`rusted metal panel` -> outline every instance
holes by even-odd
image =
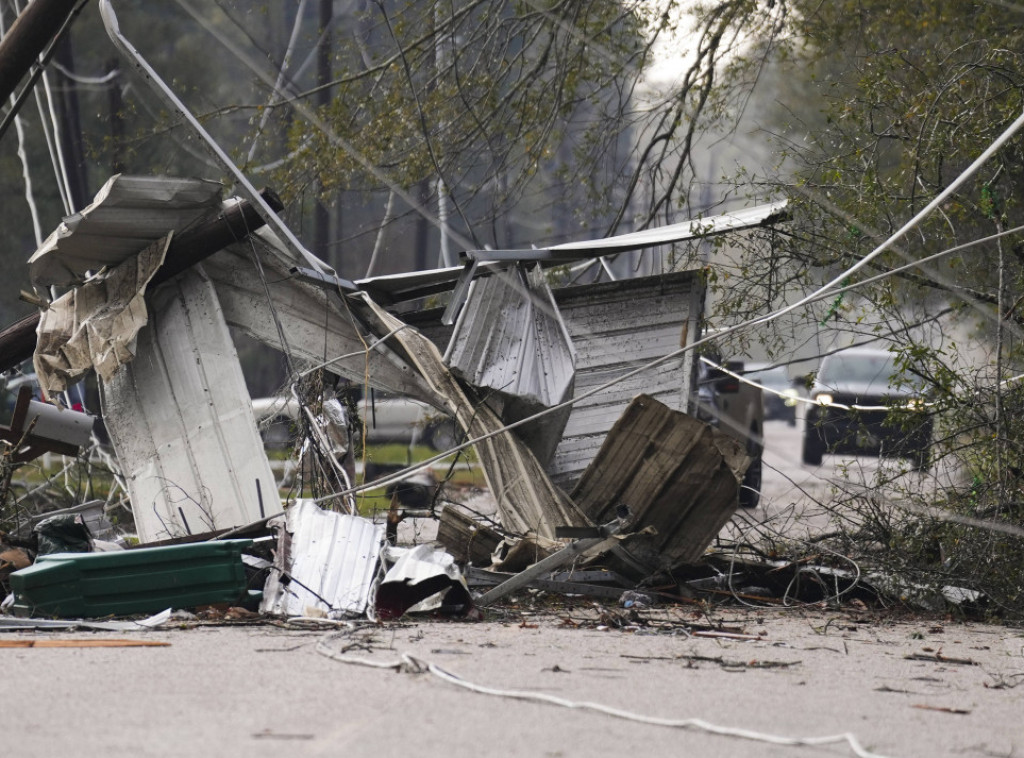
[[[502,539],[501,535],[489,526],[452,506],[446,506],[440,513],[436,541],[442,545],[461,563],[468,563],[479,566],[489,566],[492,561],[492,554]]]
[[[104,418],[128,484],[139,538],[146,542],[248,524],[282,510],[274,479],[259,436],[241,368],[211,282],[197,268],[156,289],[148,298],[151,311],[150,324],[139,332],[137,358],[120,369],[102,388]]]
[[[699,272],[688,271],[664,275],[558,289],[554,291],[555,299],[576,350],[576,398],[645,364],[676,351],[694,330],[689,325],[697,310],[701,285]],[[632,398],[641,393],[650,395],[674,410],[685,410],[689,393],[692,358],[687,352],[574,404],[562,437],[548,470],[557,484],[566,488],[571,487],[594,458],[605,437]]]

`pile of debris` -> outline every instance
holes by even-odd
[[[39,300],[40,313],[0,333],[4,370],[21,363],[28,343],[43,393],[56,399],[90,371],[100,378],[104,424],[130,497],[139,546],[125,551],[45,554],[10,575],[15,612],[54,615],[139,613],[205,602],[242,602],[270,614],[398,615],[415,608],[468,609],[473,603],[461,565],[476,586],[492,586],[475,604],[490,604],[517,587],[538,586],[567,564],[587,568],[562,589],[612,592],[698,561],[737,505],[740,480],[750,459],[740,442],[684,413],[692,391],[693,353],[686,348],[698,337],[702,291],[696,271],[551,290],[543,266],[653,244],[632,234],[591,245],[505,253],[469,252],[466,267],[348,283],[305,250],[298,252],[262,226],[262,208],[244,201],[221,202],[219,184],[202,180],[117,175],[107,183],[88,207],[64,221],[28,261],[33,281],[42,292],[61,287],[66,293],[51,302]],[[332,475],[331,512],[310,501],[282,501],[257,428],[230,327],[332,375],[428,403],[456,421],[476,453],[497,511],[500,533],[451,507],[438,511],[440,548],[420,546],[404,552],[391,543],[403,509],[393,508],[390,527],[356,515],[351,459],[336,433],[353,424],[336,398],[300,398],[320,465]],[[25,461],[47,449],[72,455],[92,431],[88,414],[46,407],[75,437],[20,414],[3,439]],[[654,244],[761,224],[779,211],[773,206],[750,213],[664,228]],[[445,287],[453,289],[447,310],[395,313],[397,307]],[[599,588],[598,573],[619,578],[619,586]],[[400,481],[418,473],[412,467],[384,481]]]

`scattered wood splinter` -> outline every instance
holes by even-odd
[[[93,647],[100,648],[123,647],[158,647],[171,646],[169,642],[146,640],[108,639],[19,639],[15,640],[0,640],[0,648],[88,648]]]

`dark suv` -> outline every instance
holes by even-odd
[[[899,374],[892,354],[881,349],[852,348],[825,357],[810,390],[812,404],[808,406],[803,444],[802,459],[805,464],[820,465],[824,453],[852,453],[911,459],[916,470],[927,470],[930,461],[929,450],[932,433],[932,423],[924,408],[921,383]]]

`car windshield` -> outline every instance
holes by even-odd
[[[881,383],[888,385],[897,372],[893,356],[885,354],[865,354],[839,354],[828,357],[823,364],[819,378],[822,383],[848,382]]]

